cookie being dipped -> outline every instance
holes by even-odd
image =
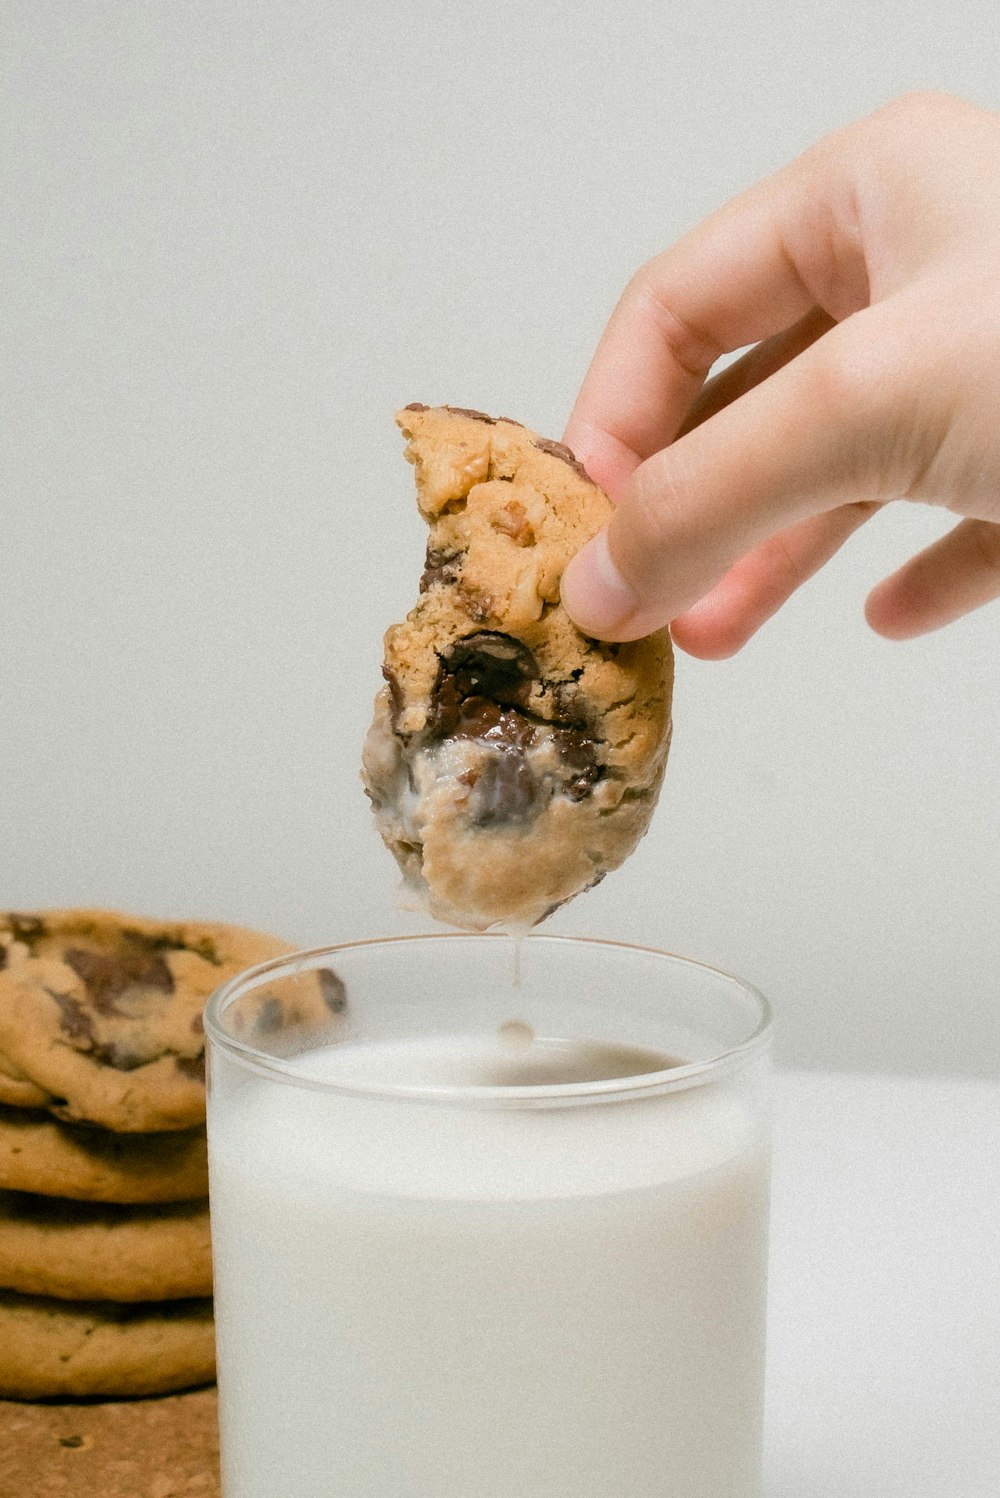
[[[400,864],[409,898],[436,918],[467,929],[528,929],[622,863],[647,829],[662,779],[671,732],[672,652],[666,630],[629,644],[605,644],[582,636],[560,604],[560,579],[572,555],[606,523],[612,505],[567,449],[508,419],[459,408],[413,404],[396,415],[416,474],[418,505],[431,530],[418,604],[385,635],[384,687],[378,696],[363,755],[363,776],[381,836]]]

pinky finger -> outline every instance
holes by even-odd
[[[901,640],[911,638],[944,626],[1000,596],[1000,524],[972,519],[963,521],[881,583],[869,595],[865,611],[869,626],[886,638]]]

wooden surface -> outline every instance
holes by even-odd
[[[206,1389],[178,1395],[122,1402],[35,1404],[0,1401],[0,1498],[219,1498],[216,1390]]]

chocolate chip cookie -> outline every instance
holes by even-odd
[[[88,1396],[125,1396],[157,1394],[210,1382],[215,1372],[214,1326],[211,1300],[200,1299],[120,1305],[97,1301],[66,1301],[0,1290],[0,1397],[23,1399]]]
[[[168,1300],[210,1296],[213,1289],[208,1201],[165,1206],[135,1207],[73,1202],[16,1192],[0,1192],[0,1288],[64,1299],[90,1299],[123,1302]]]
[[[363,776],[382,838],[397,858],[410,899],[439,919],[470,929],[530,927],[623,862],[646,830],[662,781],[671,731],[672,652],[666,630],[630,644],[604,644],[581,635],[560,604],[559,584],[568,559],[608,520],[611,504],[567,449],[508,419],[458,408],[411,405],[397,415],[416,474],[418,507],[431,528],[419,601],[403,623],[390,627],[385,640],[384,679],[363,753]]]
[[[189,1129],[205,1120],[203,1007],[214,988],[247,966],[291,950],[286,944],[261,934],[219,924],[156,922],[105,911],[58,910],[38,913],[0,915],[0,1101],[12,1106],[42,1107],[62,1120],[91,1123],[120,1133]]]
[[[183,1131],[121,1134],[100,1128],[61,1123],[47,1112],[0,1106],[0,1189],[23,1191],[83,1201],[118,1203],[147,1203],[187,1201],[208,1195],[207,1143],[204,1126]]]

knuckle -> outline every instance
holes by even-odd
[[[838,324],[815,343],[798,364],[807,387],[804,394],[817,418],[836,420],[848,430],[890,422],[895,411],[905,408],[917,358],[912,328],[895,313],[877,306],[867,308]]]
[[[972,106],[959,97],[943,90],[927,89],[915,89],[903,93],[879,108],[869,119],[884,124],[890,124],[908,132],[916,128],[938,128],[942,123],[965,116],[972,111]]]
[[[817,357],[804,364],[805,387],[800,391],[802,409],[808,411],[812,420],[827,427],[836,441],[839,467],[868,505],[920,491],[945,433],[947,413],[930,394],[920,376],[921,363],[906,327],[876,315],[864,333],[854,333],[843,324],[817,348]]]
[[[657,258],[648,262],[633,275],[626,288],[625,298],[643,320],[652,324],[673,359],[686,374],[701,379],[724,350],[705,330],[700,328],[684,315],[670,293],[668,281],[661,259]]]
[[[803,393],[805,406],[817,419],[845,424],[853,423],[861,414],[872,410],[885,378],[875,367],[883,361],[874,355],[870,344],[859,344],[847,337],[832,337],[828,335],[816,350],[816,357],[802,362],[801,375],[806,387]]]

